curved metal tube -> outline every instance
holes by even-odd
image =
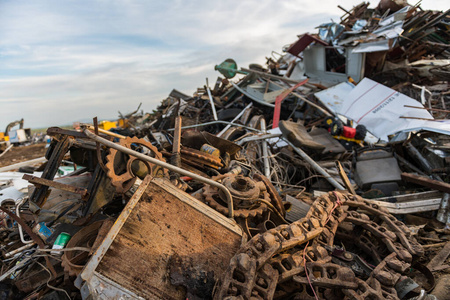
[[[312,168],[322,175],[323,175],[326,180],[337,189],[340,190],[346,190],[344,187],[333,178],[321,167],[312,159],[302,150],[294,145],[287,139],[283,137],[282,138],[286,143],[292,147],[294,151],[298,154],[307,162],[312,166]]]
[[[26,240],[25,241],[22,227],[20,224],[16,224],[18,225],[19,235],[21,240],[23,244],[28,244],[35,243],[34,240]],[[26,198],[21,198],[17,201],[16,206],[16,214],[20,219],[20,208],[24,203],[26,200]]]
[[[122,152],[136,157],[141,160],[149,162],[168,169],[179,174],[190,177],[204,183],[218,188],[223,191],[227,199],[228,208],[229,212],[229,218],[233,218],[234,215],[233,202],[232,196],[229,190],[223,185],[217,182],[188,171],[151,157],[135,151],[115,143],[107,140],[101,137],[94,134],[87,129],[85,129],[84,132],[88,137],[104,145]]]

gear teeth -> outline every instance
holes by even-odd
[[[130,189],[134,183],[136,179],[135,175],[131,173],[131,172],[128,168],[134,160],[139,160],[136,158],[131,156],[126,163],[127,169],[126,173],[120,175],[116,175],[114,166],[115,156],[120,152],[114,149],[109,149],[109,153],[106,158],[106,162],[105,166],[107,169],[107,175],[111,180],[111,184],[116,188],[116,192],[120,193],[124,193]],[[143,139],[135,137],[128,137],[119,140],[119,145],[123,146],[131,150],[131,144],[136,144],[141,145],[147,148],[154,154],[154,158],[165,162],[165,160],[160,152],[149,142]],[[161,169],[157,166],[148,162],[145,162],[149,168],[153,171]],[[166,169],[162,169],[165,177],[168,173]]]

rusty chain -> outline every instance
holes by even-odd
[[[382,208],[359,197],[336,192],[332,192],[316,199],[305,218],[299,220],[288,225],[282,225],[255,236],[244,245],[232,259],[219,287],[213,299],[284,299],[288,297],[296,299],[398,299],[394,286],[405,272],[410,268],[413,258],[423,255],[423,249],[413,237],[406,225],[399,221]],[[377,263],[366,280],[356,277],[351,268],[333,263],[327,249],[334,245],[335,238],[352,242]],[[346,252],[350,262],[354,256]],[[306,243],[312,243],[310,247],[305,247]]]

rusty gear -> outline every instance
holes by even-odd
[[[229,175],[224,178],[222,183],[229,189],[233,197],[234,207],[234,214],[236,218],[246,218],[260,216],[267,210],[267,205],[256,201],[260,198],[266,201],[270,202],[270,197],[263,185],[258,184],[249,178],[246,178],[242,176],[233,175]],[[203,201],[216,210],[224,215],[228,215],[228,209],[226,201],[219,191],[219,189],[211,186],[205,186],[203,192]],[[215,181],[218,177],[211,178]]]
[[[132,170],[132,165],[135,160],[139,161],[145,164],[149,172],[151,172],[153,177],[160,177],[165,175],[167,171],[159,166],[153,164],[145,161],[142,161],[135,157],[126,155],[120,156],[118,155],[122,153],[114,149],[110,149],[110,152],[107,157],[107,162],[105,165],[108,170],[107,175],[111,180],[111,184],[115,187],[118,193],[125,193],[131,188],[136,180],[136,176]],[[140,145],[149,149],[154,157],[155,158],[164,162],[165,160],[160,152],[149,142],[143,139],[140,139],[136,137],[127,137],[123,139],[120,139],[119,144],[130,149],[132,148],[132,145]],[[123,164],[117,164],[116,160],[120,161],[122,159],[126,159],[126,168],[121,170],[119,166]]]

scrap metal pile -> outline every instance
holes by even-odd
[[[254,64],[239,70],[235,61],[229,58],[214,68],[222,74],[211,88],[208,82],[191,96],[174,89],[151,114],[138,109],[114,122],[82,124],[75,131],[52,127],[46,132],[52,138],[44,164],[24,175],[17,172],[0,172],[2,225],[0,235],[2,258],[0,297],[4,299],[421,299],[449,299],[450,261],[450,123],[447,117],[450,103],[450,12],[427,11],[400,1],[382,0],[374,10],[365,2],[345,12],[340,22],[319,25],[317,34],[302,34],[280,54],[273,51],[265,66]]]

